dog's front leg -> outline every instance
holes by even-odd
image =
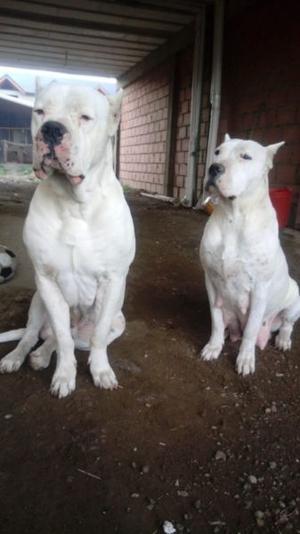
[[[241,344],[236,364],[238,372],[244,376],[255,372],[255,346],[259,331],[262,325],[266,307],[267,288],[265,284],[258,284],[250,295],[250,307],[248,319],[244,330]]]
[[[213,285],[207,273],[205,273],[205,282],[209,300],[211,316],[211,335],[208,343],[204,347],[201,352],[201,358],[206,361],[213,360],[218,358],[222,350],[224,342],[224,332],[225,328],[222,310],[216,306],[217,295]]]
[[[109,337],[115,316],[120,310],[122,306],[124,298],[125,282],[124,276],[116,275],[111,275],[102,281],[98,288],[97,292],[95,310],[95,323],[94,332],[91,341],[91,349],[89,359],[90,370],[95,385],[107,389],[113,389],[117,388],[118,384],[116,377],[109,363],[107,352],[107,346],[109,342]]]
[[[71,335],[70,322],[70,316],[69,307],[62,294],[60,289],[54,280],[42,275],[37,274],[36,279],[37,287],[46,307],[51,325],[56,339],[57,347],[57,363],[55,372],[52,379],[51,388],[51,392],[60,398],[65,397],[75,389],[76,375],[76,362],[74,352],[74,342]]]

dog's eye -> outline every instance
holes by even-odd
[[[40,115],[44,115],[44,113],[43,109],[39,108],[37,109],[34,110],[34,111],[37,115],[42,116]]]
[[[241,154],[241,157],[246,160],[252,160],[252,157],[246,153],[245,154]]]
[[[220,150],[218,149],[216,150],[215,151],[215,155],[219,155],[220,154]]]
[[[92,117],[88,116],[90,115],[84,114],[82,116],[81,114],[81,119],[87,122],[92,120]]]

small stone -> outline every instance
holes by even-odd
[[[163,532],[166,534],[175,534],[176,532],[176,530],[173,524],[169,521],[164,521],[163,526]]]
[[[132,468],[135,469],[137,468],[137,466],[136,462],[132,462],[131,465]]]
[[[189,496],[188,492],[184,490],[178,490],[177,493],[178,496],[183,497],[184,497],[184,498]]]
[[[146,465],[142,467],[142,473],[145,474],[149,473],[150,469],[151,468],[147,465]]]
[[[270,470],[271,469],[275,469],[277,466],[276,462],[272,461],[269,463]]]
[[[255,515],[256,519],[263,519],[265,516],[264,512],[263,512],[259,510],[255,512]]]
[[[223,451],[219,450],[218,450],[215,455],[215,459],[218,460],[226,461],[226,455]]]
[[[139,493],[132,493],[131,496],[131,498],[139,498],[140,497]]]
[[[254,485],[257,484],[257,477],[253,475],[249,475],[248,479],[250,483]]]
[[[5,420],[9,420],[13,418],[13,415],[11,414],[5,414],[4,417]]]

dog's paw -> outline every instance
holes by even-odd
[[[239,353],[236,363],[236,366],[238,373],[244,376],[246,376],[255,372],[255,352],[253,351],[243,351]]]
[[[110,366],[106,368],[100,370],[92,369],[91,367],[91,372],[94,384],[97,387],[110,390],[117,389],[118,387],[118,382],[114,372]]]
[[[292,343],[291,340],[290,335],[286,335],[285,333],[281,332],[279,332],[275,339],[275,344],[276,348],[282,351],[287,351],[291,350]]]
[[[37,371],[38,370],[46,369],[49,365],[50,363],[51,357],[52,356],[47,353],[44,352],[42,348],[37,348],[37,349],[31,352],[29,358],[29,362],[32,369]]]
[[[202,350],[200,354],[202,360],[207,361],[209,361],[214,360],[218,358],[222,350],[222,346],[218,346],[207,343]]]
[[[67,396],[72,393],[75,389],[76,383],[76,371],[72,370],[60,370],[54,373],[51,384],[50,390],[53,395],[59,398],[63,398]]]
[[[16,351],[12,351],[1,360],[0,365],[0,373],[10,373],[15,372],[19,370],[24,360],[24,359],[19,358],[18,354]]]

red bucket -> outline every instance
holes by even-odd
[[[292,191],[288,188],[271,188],[269,192],[271,201],[276,212],[279,226],[279,228],[283,228],[287,226],[288,222],[292,199]]]

